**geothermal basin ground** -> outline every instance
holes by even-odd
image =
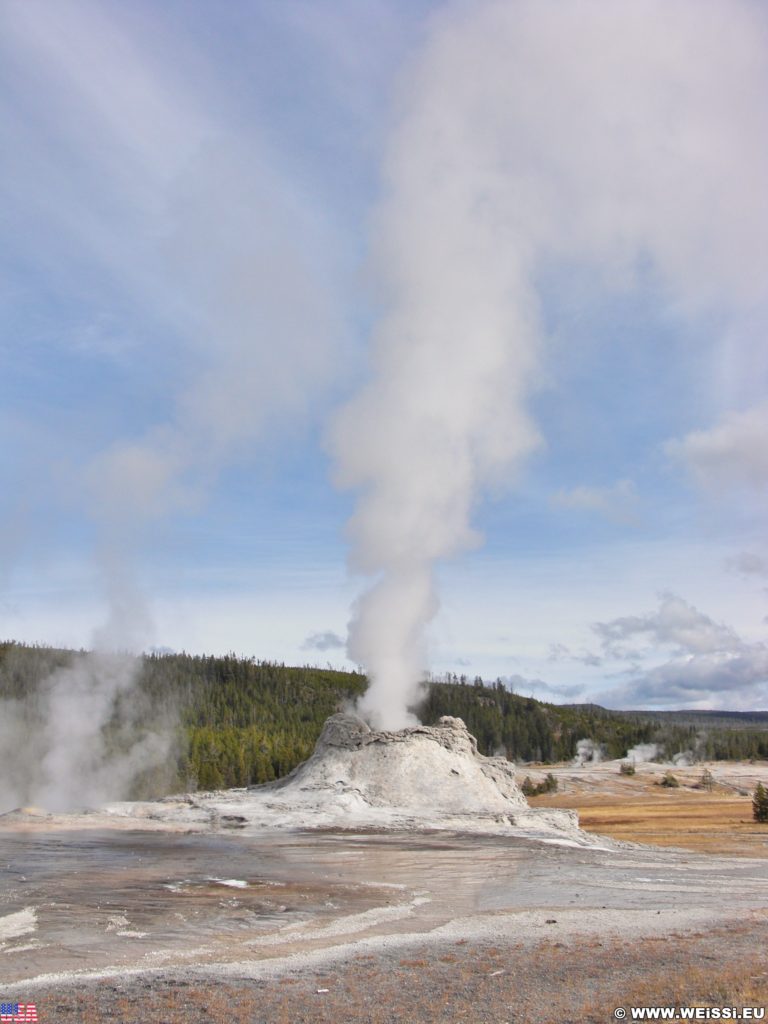
[[[705,1006],[766,1003],[768,985],[768,831],[757,832],[746,856],[735,833],[733,855],[670,847],[667,820],[663,847],[615,841],[545,816],[540,828],[522,815],[474,829],[415,824],[412,814],[386,825],[362,823],[349,811],[345,826],[288,827],[284,819],[292,785],[260,792],[239,791],[146,805],[125,805],[87,814],[53,815],[31,809],[0,816],[0,998],[36,1003],[40,1021],[160,1020],[327,1021],[461,1020],[537,1022],[611,1020],[616,1007],[700,1001]],[[624,792],[617,766],[562,767],[560,802],[623,801],[626,817],[654,800],[723,801],[718,792],[667,793],[642,772],[636,791]],[[264,826],[264,799],[276,803],[280,828]],[[316,776],[303,774],[305,821]],[[740,766],[745,778],[759,768]],[[727,799],[747,801],[735,790]],[[377,745],[376,759],[390,755]]]

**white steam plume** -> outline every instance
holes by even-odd
[[[352,567],[374,579],[355,607],[349,633],[349,654],[367,669],[372,681],[359,709],[379,727],[408,725],[426,664],[426,630],[438,607],[432,574],[435,563],[479,542],[469,518],[482,490],[508,475],[539,441],[525,408],[543,350],[537,295],[544,274],[550,281],[580,262],[592,288],[647,286],[679,316],[693,316],[713,307],[736,315],[763,298],[763,257],[768,221],[764,183],[768,176],[768,69],[765,10],[749,0],[648,0],[633,4],[609,4],[601,0],[475,0],[450,5],[433,20],[425,45],[404,81],[383,169],[384,192],[374,223],[371,255],[384,309],[373,339],[371,380],[340,414],[331,433],[340,484],[361,492],[349,529]]]
[[[689,749],[689,750],[679,752],[673,755],[672,760],[672,764],[677,767],[689,767],[696,763],[697,759],[693,751]]]
[[[5,650],[1,669],[6,682],[14,679],[23,681],[21,698],[0,700],[0,742],[5,750],[14,750],[14,756],[5,758],[0,773],[0,813],[31,803],[55,812],[92,807],[131,795],[137,779],[158,787],[172,781],[175,715],[169,708],[153,705],[138,683],[143,661],[129,654],[106,651],[72,654],[64,665],[53,666],[60,656],[44,649]]]
[[[647,762],[659,760],[664,754],[664,747],[656,743],[645,743],[639,744],[632,748],[628,749],[624,760],[639,762]]]
[[[583,765],[588,763],[595,764],[600,763],[603,759],[605,751],[603,746],[589,738],[585,738],[578,741],[576,747],[576,754],[574,758],[574,765]]]

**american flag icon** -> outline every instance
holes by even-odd
[[[37,1012],[35,1003],[0,1003],[0,1021],[3,1024],[27,1024],[27,1022],[38,1022]]]

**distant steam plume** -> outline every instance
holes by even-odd
[[[639,762],[647,762],[659,760],[664,756],[664,750],[663,746],[656,743],[642,743],[628,749],[624,760]]]
[[[589,763],[598,764],[603,760],[605,752],[604,747],[590,738],[585,738],[578,741],[576,747],[576,753],[573,764],[578,765],[584,765]]]
[[[543,357],[539,288],[580,264],[591,289],[647,287],[678,316],[690,317],[712,308],[736,316],[764,294],[763,259],[768,220],[764,183],[768,179],[766,19],[760,5],[744,0],[648,0],[633,4],[608,4],[601,0],[477,0],[450,5],[433,20],[423,49],[404,78],[383,169],[383,195],[374,220],[371,261],[379,284],[382,314],[373,336],[370,380],[339,414],[331,435],[341,484],[361,492],[349,529],[352,567],[373,580],[355,607],[349,632],[349,655],[368,670],[372,683],[359,708],[378,728],[407,725],[427,661],[427,628],[438,608],[433,575],[434,564],[480,542],[471,525],[472,508],[487,487],[507,478],[540,441],[526,407]]]

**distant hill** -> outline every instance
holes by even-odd
[[[285,665],[230,656],[211,657],[182,654],[155,654],[139,658],[133,692],[115,699],[112,716],[103,729],[110,742],[125,744],[131,740],[125,725],[125,703],[131,704],[130,729],[139,734],[161,726],[174,734],[172,763],[137,775],[131,796],[155,796],[185,788],[204,789],[260,783],[282,776],[310,755],[326,717],[350,705],[365,689],[366,679],[359,673]],[[657,743],[668,756],[687,751],[694,757],[710,759],[768,759],[768,712],[613,711],[594,704],[553,705],[508,692],[500,682],[458,680],[428,683],[424,700],[416,710],[424,724],[434,724],[442,714],[463,718],[484,754],[505,754],[510,760],[549,762],[573,759],[578,741],[589,737],[610,758],[621,757],[638,744]],[[44,736],[51,675],[88,656],[79,652],[7,642],[0,645],[0,722],[13,718],[38,739]],[[21,736],[13,743],[15,773],[24,772],[25,745]]]
[[[647,720],[684,725],[695,725],[707,728],[740,728],[761,730],[768,728],[768,711],[687,710],[659,710],[625,709],[619,710],[607,709],[593,703],[560,705],[561,707],[578,711],[600,713],[609,716]]]
[[[764,729],[768,728],[768,711],[682,710],[680,711],[623,711],[618,713],[624,716],[634,716],[664,722],[672,722],[698,725],[708,728]]]
[[[677,753],[689,753],[692,759],[726,760],[758,758],[768,758],[768,712],[621,711],[604,708],[594,703],[555,705],[508,693],[500,684],[475,683],[433,683],[422,709],[425,721],[431,721],[438,711],[463,717],[485,751],[502,750],[514,760],[564,761],[575,757],[577,741],[588,738],[599,745],[607,758],[619,758],[638,745],[656,743],[670,760]]]

